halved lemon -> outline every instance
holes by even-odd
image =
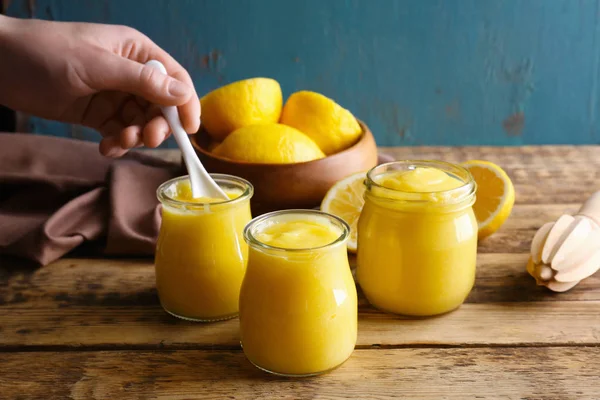
[[[477,190],[476,201],[473,207],[475,215],[479,225],[478,234],[478,238],[482,239],[496,232],[504,223],[510,214],[515,200],[515,193],[513,184],[504,170],[496,164],[490,162],[477,160],[471,160],[461,164],[471,173],[477,184]]]
[[[364,204],[364,191],[365,193],[364,181],[366,178],[366,172],[360,172],[349,176],[339,181],[332,186],[323,199],[320,210],[340,217],[350,226],[350,235],[347,244],[348,250],[354,253],[357,251],[357,225],[360,214]]]

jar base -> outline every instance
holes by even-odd
[[[305,378],[317,376],[321,375],[326,374],[335,370],[342,366],[347,360],[347,359],[341,363],[329,369],[323,371],[311,373],[303,374],[294,374],[282,373],[269,370],[258,365],[248,359],[250,363],[258,369],[264,372],[277,376],[281,377],[294,378]]]
[[[270,370],[266,368],[260,366],[253,362],[250,358],[246,356],[246,358],[253,366],[262,371],[276,376],[290,378],[306,378],[326,374],[335,370],[342,366],[351,356],[350,354],[345,360],[333,367],[323,371],[309,373],[303,374],[295,374],[283,373]],[[239,345],[243,348],[241,341]]]
[[[188,317],[180,315],[171,311],[170,311],[161,304],[161,306],[165,312],[172,316],[186,321],[193,322],[199,322],[204,323],[224,321],[232,319],[237,317],[239,313],[236,313],[220,317],[210,318],[204,318]]]
[[[405,317],[409,317],[415,319],[425,319],[443,316],[444,315],[449,314],[459,309],[464,303],[464,302],[453,308],[448,310],[437,313],[431,314],[420,314],[402,313],[394,311],[379,307],[369,302],[370,306],[379,311],[384,313],[396,315]]]

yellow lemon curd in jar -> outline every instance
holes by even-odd
[[[243,350],[249,360],[261,369],[277,374],[298,376],[316,374],[328,371],[342,364],[351,354],[355,346],[357,334],[357,293],[348,262],[346,247],[348,229],[344,222],[328,214],[309,210],[276,212],[256,219],[246,228],[245,238],[250,243],[248,268],[242,286],[240,297],[240,328]]]
[[[415,163],[408,169],[387,171],[385,166],[377,167],[369,173],[364,207],[358,225],[357,280],[370,303],[383,310],[405,315],[428,316],[449,312],[462,304],[472,288],[475,275],[477,240],[477,224],[472,208],[475,186],[469,173],[451,164],[431,162]],[[464,174],[462,178],[442,168],[455,168]]]
[[[166,183],[159,190],[159,197],[162,203],[162,222],[157,244],[155,259],[156,283],[161,304],[166,311],[178,317],[191,320],[208,321],[226,319],[237,315],[240,288],[246,268],[248,248],[243,239],[243,228],[251,219],[249,200],[253,190],[248,183],[238,178],[221,175],[216,180],[229,197],[229,201],[221,199],[207,198],[193,198],[188,180],[177,179]]]

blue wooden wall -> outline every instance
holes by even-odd
[[[371,127],[380,145],[506,145],[564,143],[600,143],[600,62],[600,0],[169,0],[13,0],[8,2],[7,13],[12,16],[127,24],[144,32],[178,59],[190,72],[200,94],[229,82],[256,76],[268,76],[279,80],[286,96],[298,89],[316,90],[338,101]],[[33,131],[59,135],[92,138],[97,137],[84,129],[33,119],[30,124]]]

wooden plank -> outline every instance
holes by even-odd
[[[577,212],[579,205],[569,204],[546,204],[542,205],[526,204],[518,204],[514,206],[511,215],[500,229],[496,233],[480,242],[478,248],[478,253],[526,253],[530,251],[531,241],[537,229],[545,223],[557,220],[563,213],[572,214]]]
[[[0,366],[0,385],[5,398],[86,399],[147,398],[168,399],[200,398],[207,399],[349,399],[353,398],[372,399],[406,398],[415,399],[463,399],[467,398],[490,399],[575,399],[598,399],[598,386],[600,347],[587,348],[491,348],[469,349],[400,349],[356,350],[348,361],[339,368],[326,375],[303,379],[288,379],[269,376],[250,365],[241,351],[167,351],[61,352],[39,352],[3,354]]]
[[[505,169],[515,185],[517,204],[545,204],[568,203],[579,204],[595,191],[600,189],[600,146],[533,146],[529,147],[405,147],[381,148],[379,152],[391,155],[396,159],[437,159],[457,163],[472,159],[479,159],[495,162]]]
[[[155,307],[158,303],[155,287],[153,263],[151,259],[139,260],[93,259],[62,259],[46,267],[28,271],[19,270],[12,272],[0,269],[0,308],[5,307],[37,309],[67,309],[78,306],[101,307],[122,307],[126,306],[145,307]],[[478,265],[475,285],[467,301],[474,303],[493,302],[558,301],[571,301],[600,300],[600,274],[590,277],[568,292],[557,294],[536,286],[533,280],[524,270],[528,254],[479,254]]]
[[[549,145],[547,146],[525,146],[513,147],[491,146],[458,146],[454,147],[436,146],[392,147],[380,147],[380,152],[391,155],[396,159],[438,159],[449,162],[459,163],[471,159],[480,159],[494,162],[508,168],[539,169],[554,171],[562,171],[566,174],[570,173],[568,169],[571,165],[584,166],[600,165],[600,160],[598,156],[600,152],[600,146],[596,145],[586,146],[577,146],[567,145],[561,146]]]
[[[578,205],[595,191],[600,189],[600,146],[532,146],[528,147],[406,147],[380,148],[380,152],[391,156],[395,159],[434,159],[457,163],[472,159],[480,159],[495,162],[505,169],[515,185],[517,204],[551,204],[570,203]],[[153,154],[174,161],[181,159],[179,150],[152,150]]]
[[[133,346],[188,348],[222,347],[238,348],[238,320],[212,324],[194,324],[174,319],[161,310],[155,290],[154,273],[151,260],[117,260],[65,259],[29,273],[19,272],[4,276],[0,290],[0,348],[13,348],[17,346],[93,346],[103,348]],[[366,347],[377,345],[406,346],[416,344],[461,346],[491,344],[563,344],[567,343],[596,344],[600,339],[597,333],[600,329],[600,277],[592,277],[570,292],[555,294],[537,286],[524,270],[527,254],[481,254],[479,258],[476,284],[466,304],[458,311],[433,319],[405,319],[373,310],[364,298],[360,296],[360,323],[359,346]]]
[[[491,146],[459,146],[453,147],[439,146],[379,147],[380,153],[388,155],[396,159],[435,159],[449,162],[458,163],[472,159],[478,159],[490,161],[500,164],[504,167],[517,169],[530,170],[562,171],[567,177],[571,172],[567,170],[571,166],[589,167],[572,173],[589,173],[590,166],[600,165],[600,145],[580,146],[563,145],[565,146],[548,145],[546,146],[525,146],[513,147]],[[167,159],[175,161],[180,159],[180,151],[176,149],[144,149],[135,151],[141,151],[148,152]],[[592,173],[588,176],[599,176]]]
[[[430,319],[410,319],[383,313],[370,309],[362,309],[359,315],[359,333],[357,345],[361,348],[384,346],[488,346],[511,345],[600,345],[600,301],[586,301],[582,302],[543,302],[466,304],[453,313]],[[0,352],[30,347],[39,349],[91,347],[95,349],[130,348],[150,348],[194,349],[217,348],[234,349],[239,348],[238,319],[212,324],[195,324],[175,319],[167,315],[156,305],[152,307],[138,307],[134,306],[116,307],[74,306],[67,309],[39,309],[8,307],[2,309],[0,340]]]
[[[155,296],[148,292],[154,286],[154,279],[151,260],[140,261],[107,259],[62,259],[50,266],[38,269],[23,270],[22,263],[1,258],[0,271],[0,303],[32,301],[40,297],[53,298],[58,302],[62,296],[77,299],[78,303],[90,304],[100,297],[113,298],[113,305],[122,305],[127,302],[137,301],[141,296]],[[575,211],[576,206],[564,204],[540,206],[532,205],[516,205],[513,213],[501,230],[479,244],[480,262],[494,262],[503,274],[506,268],[506,277],[519,271],[524,278],[526,256],[509,257],[505,254],[524,254],[528,252],[531,240],[536,230],[546,221],[555,220],[563,213]],[[530,281],[521,279],[522,286],[530,288]],[[511,286],[515,283],[513,278],[504,290],[511,291]],[[483,277],[486,270],[480,268],[478,278]],[[513,300],[520,301],[528,299],[518,295]],[[130,298],[132,290],[137,293],[134,299]],[[561,296],[568,299],[572,291]],[[496,286],[500,286],[504,282],[500,280]],[[503,299],[514,298],[505,295]],[[107,299],[103,304],[109,305]],[[491,301],[497,301],[497,296]],[[139,291],[146,291],[144,295]]]
[[[478,248],[478,253],[526,253],[530,251],[531,241],[538,228],[547,222],[556,221],[562,214],[576,214],[581,204],[557,204],[516,204],[513,209],[511,215],[500,229],[491,236],[481,241]],[[597,187],[600,188],[600,182]]]
[[[600,165],[600,146],[559,146],[550,145],[542,146],[499,147],[493,146],[463,146],[451,147],[429,146],[401,147],[379,147],[380,153],[390,156],[397,160],[406,159],[432,159],[458,163],[473,159],[479,159],[498,163],[504,168],[508,168],[517,171],[534,171],[542,177],[545,173],[539,171],[549,171],[553,173],[559,173],[566,177],[581,174],[585,176],[598,178],[599,176],[591,166]],[[157,156],[176,161],[180,159],[180,151],[176,149],[144,149],[135,151],[142,151],[151,153]],[[583,168],[579,170],[568,171],[571,166]],[[529,175],[516,174],[524,178]]]
[[[532,146],[528,147],[406,147],[380,148],[382,153],[391,155],[396,159],[439,159],[451,162],[460,162],[470,159],[481,159],[493,161],[505,168],[515,183],[516,193],[516,204],[510,217],[500,231],[479,244],[479,253],[488,253],[527,252],[534,233],[543,223],[554,220],[564,213],[575,213],[582,202],[595,191],[600,189],[600,146]],[[179,155],[178,151],[166,150],[154,150],[153,154],[172,160],[178,159]]]

